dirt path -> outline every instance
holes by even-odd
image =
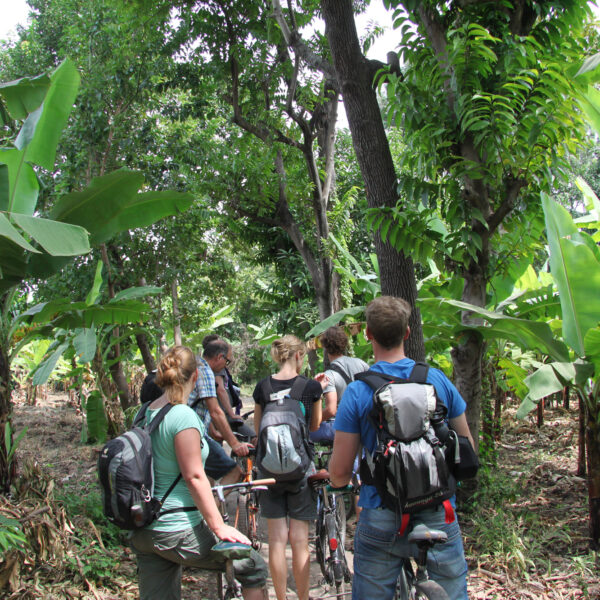
[[[505,490],[498,490],[498,505],[473,503],[473,513],[460,514],[469,569],[469,597],[474,600],[600,600],[598,558],[588,552],[587,523],[587,498],[585,480],[575,476],[577,436],[576,406],[569,412],[559,409],[547,410],[545,426],[538,430],[529,423],[514,420],[514,408],[505,410],[502,441],[498,443],[499,455],[494,473],[501,475],[498,485],[517,489],[514,499],[507,498]],[[97,448],[80,444],[82,418],[75,406],[69,404],[65,395],[50,395],[33,407],[20,403],[15,404],[13,425],[17,432],[27,425],[28,431],[18,452],[20,465],[35,461],[55,482],[55,492],[70,493],[71,501],[84,503],[86,498],[97,492],[96,466]],[[63,593],[65,582],[51,568],[46,569],[45,590],[61,584],[60,593],[36,592],[39,582],[23,582],[24,593],[10,596],[16,599],[62,600],[66,597],[101,600],[132,600],[137,597],[135,560],[128,548],[124,546],[122,552],[109,560],[105,579],[96,584],[90,592],[82,584],[69,595]],[[188,600],[213,600],[216,596],[214,576],[200,571],[185,570],[183,580],[183,599]],[[311,598],[331,598],[331,591],[322,585],[322,578],[311,543]],[[72,540],[77,536],[78,526],[90,522],[64,505],[75,525]],[[289,599],[295,598],[290,552],[288,547]],[[265,539],[261,552],[267,560],[268,546]],[[80,546],[74,544],[66,550],[75,554]],[[352,552],[346,554],[352,566]],[[488,489],[487,494],[493,496],[494,490]]]

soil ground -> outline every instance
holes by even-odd
[[[563,600],[600,599],[597,556],[588,552],[586,484],[584,479],[575,476],[577,446],[576,411],[546,410],[546,424],[539,430],[527,422],[515,421],[512,409],[505,412],[497,466],[491,474],[503,486],[514,485],[527,490],[526,494],[516,495],[513,502],[498,490],[498,505],[472,502],[470,512],[460,514],[469,569],[468,583],[470,599],[510,600],[541,599]],[[50,394],[32,406],[17,402],[15,407],[13,427],[17,432],[27,425],[28,431],[19,451],[19,462],[24,465],[34,460],[54,481],[55,493],[60,490],[84,497],[97,489],[96,476],[97,447],[80,444],[82,416],[64,395]],[[68,597],[128,600],[137,596],[134,559],[128,548],[124,548],[113,564],[103,586],[97,583],[73,589],[68,587]],[[184,570],[183,597],[187,600],[216,598],[214,575],[199,571]],[[28,598],[61,599],[67,597],[65,584],[53,593],[51,572],[43,586],[36,580],[41,595],[34,593],[31,582],[22,581],[18,589],[6,598]],[[311,546],[311,598],[330,598],[332,592],[325,587]],[[351,521],[347,541],[347,556],[352,566],[351,542],[354,525]],[[67,514],[74,524],[72,536],[77,536],[79,516]],[[296,598],[290,566],[289,598]],[[265,540],[261,551],[267,559],[268,547]],[[81,563],[85,556],[76,558]]]

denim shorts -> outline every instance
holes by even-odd
[[[221,445],[210,437],[207,434],[204,439],[208,442],[209,453],[204,466],[205,473],[214,480],[218,480],[231,471],[237,465],[236,461],[229,456],[227,454]]]
[[[397,533],[400,526],[400,521],[395,513],[387,509],[364,508],[361,512],[354,540],[354,574],[352,596],[353,600],[363,600],[367,598],[376,598],[380,600],[393,600],[397,579],[405,557],[416,557],[418,548],[413,544],[408,544],[407,536],[415,525],[422,523],[430,528],[445,531],[448,535],[448,541],[435,547],[428,552],[427,567],[430,578],[438,582],[446,591],[451,600],[468,600],[466,580],[467,568],[459,525],[456,519],[450,524],[445,524],[445,513],[442,507],[438,508],[426,510],[411,516],[406,533],[401,538]]]
[[[182,566],[188,566],[211,570],[224,570],[225,558],[211,552],[211,548],[219,541],[203,521],[195,527],[176,532],[153,531],[149,529],[141,529],[133,532],[130,539],[131,546],[137,556],[140,600],[181,600],[181,582]],[[250,557],[233,561],[235,576],[243,587],[255,588],[264,587],[268,573],[265,560],[253,549]]]

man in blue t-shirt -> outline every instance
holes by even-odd
[[[359,505],[362,509],[354,540],[354,576],[352,594],[353,599],[377,598],[385,600],[394,598],[396,582],[405,558],[416,555],[416,548],[407,541],[408,534],[416,524],[422,523],[431,528],[445,531],[448,535],[448,542],[431,550],[428,555],[428,569],[430,577],[444,587],[451,600],[468,599],[466,581],[467,569],[460,530],[456,517],[451,523],[446,523],[446,513],[442,505],[411,515],[408,528],[400,535],[401,520],[396,513],[385,508],[374,486],[362,484]],[[372,408],[373,392],[367,384],[357,380],[348,386],[339,405],[334,425],[336,431],[329,469],[332,485],[343,486],[349,482],[352,472],[352,464],[360,445],[373,454],[376,447],[376,432],[368,416]],[[372,344],[375,363],[370,369],[397,377],[408,378],[415,363],[404,354],[404,341],[410,333],[408,325],[411,309],[408,303],[398,298],[383,295],[369,303],[366,310],[366,337]],[[473,443],[465,416],[466,403],[454,386],[441,371],[431,368],[426,381],[434,386],[438,395],[448,408],[449,425],[460,435],[465,436]]]

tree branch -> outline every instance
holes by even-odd
[[[302,58],[305,62],[315,69],[323,73],[329,79],[333,81],[337,81],[337,75],[331,63],[325,60],[310,49],[305,43],[295,27],[291,31],[284,17],[280,2],[279,0],[272,0],[273,14],[274,17],[280,27],[283,36],[288,47],[292,48],[296,54]]]

